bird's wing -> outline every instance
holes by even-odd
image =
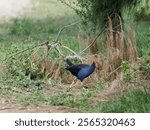
[[[84,68],[90,65],[84,64],[76,64],[71,66],[70,67],[69,65],[68,70],[70,70],[70,71],[73,75],[77,76],[79,71]]]

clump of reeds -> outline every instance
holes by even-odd
[[[106,42],[107,46],[107,60],[104,65],[106,65],[102,68],[105,70],[103,70],[108,76],[111,72],[112,74],[108,77],[105,77],[111,79],[115,79],[120,75],[121,71],[121,67],[122,61],[130,61],[128,62],[132,63],[136,62],[137,58],[136,42],[135,37],[134,31],[129,27],[128,30],[128,38],[127,42],[125,39],[125,35],[123,30],[121,27],[121,31],[117,31],[117,32],[113,30],[112,23],[111,19],[109,18],[109,30],[107,34],[107,38]],[[120,25],[122,25],[121,21],[120,20]],[[113,71],[115,73],[112,73]]]

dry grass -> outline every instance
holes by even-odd
[[[101,77],[106,80],[108,81],[104,89],[100,92],[95,95],[94,98],[91,99],[90,102],[94,103],[98,102],[111,101],[115,99],[125,91],[130,91],[134,89],[140,88],[140,85],[138,85],[134,83],[128,83],[126,84],[123,79],[123,75],[121,67],[122,67],[122,62],[125,61],[129,61],[130,65],[129,71],[130,69],[131,73],[133,71],[133,67],[135,69],[139,67],[137,61],[137,52],[136,45],[135,34],[133,30],[129,26],[128,29],[127,42],[125,39],[125,35],[122,29],[121,32],[114,32],[112,28],[112,22],[110,18],[109,20],[109,30],[107,34],[107,42],[106,40],[107,46],[107,56],[106,60],[99,58],[103,63],[100,65],[102,65],[100,70],[99,73],[101,73]],[[139,76],[135,77],[138,78],[138,77]]]
[[[90,45],[89,50],[90,55],[91,54],[95,54],[98,53],[98,48],[96,40],[93,44],[92,42],[93,42],[95,38],[91,36],[89,36],[88,39],[88,45]],[[91,46],[91,44],[92,44],[92,45]]]
[[[89,48],[87,48],[89,52],[89,54],[94,55],[92,54],[97,54],[98,52],[98,50],[97,41],[95,41],[95,36],[86,34],[82,32],[80,32],[77,37],[77,42],[79,45],[80,53],[82,51],[87,47]],[[95,42],[93,42],[94,40]]]
[[[136,44],[134,31],[129,27],[128,30],[128,44],[127,49],[128,61],[132,62],[130,63],[135,63],[137,60],[137,53]]]
[[[33,53],[32,56],[32,58],[39,70],[38,74],[41,75],[48,77],[50,77],[55,80],[59,78],[60,76],[61,78],[60,72],[61,66],[60,62],[61,63],[60,61],[54,61],[52,62],[49,58],[45,56],[46,57],[42,59],[37,53]]]
[[[112,28],[112,22],[110,18],[109,20],[109,30],[107,34],[107,42],[106,40],[107,46],[107,60],[104,64],[103,70],[105,73],[105,75],[109,75],[111,72],[115,71],[112,75],[111,73],[111,78],[110,76],[108,77],[106,76],[105,78],[110,78],[107,80],[113,80],[120,76],[120,69],[116,69],[122,64],[122,61],[126,61],[126,60],[130,62],[131,63],[135,63],[137,59],[137,53],[135,37],[134,31],[129,27],[128,30],[128,41],[125,40],[125,35],[122,29],[120,32],[114,32],[114,30]],[[121,22],[120,24],[122,24]]]

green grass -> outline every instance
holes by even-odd
[[[67,16],[65,17],[61,17],[53,19],[49,18],[38,20],[34,20],[26,18],[19,19],[17,18],[11,21],[11,23],[6,23],[1,24],[1,30],[3,30],[3,32],[0,32],[0,43],[2,47],[0,48],[1,50],[1,56],[5,55],[5,53],[12,53],[16,47],[20,50],[27,47],[38,44],[42,43],[44,41],[48,41],[53,42],[56,38],[57,34],[62,27],[71,23],[75,21],[71,20],[69,21],[67,20],[75,16]],[[70,27],[63,31],[64,32],[60,35],[60,39],[63,45],[66,45],[70,47],[76,51],[78,50],[78,45],[76,39],[76,37],[78,33],[78,29],[77,25]],[[8,28],[7,30],[4,28]]]
[[[138,54],[140,57],[144,55],[148,55],[150,52],[150,34],[149,36],[150,32],[150,24],[149,20],[144,20],[144,18],[142,19],[140,15],[138,15],[141,19],[140,21],[136,21],[135,19],[135,15],[141,8],[145,7],[144,3],[140,3],[142,4],[140,5],[135,9],[137,10],[131,10],[129,11],[125,10],[124,13],[124,20],[125,28],[126,30],[129,26],[130,27],[135,31],[135,35],[137,47]],[[150,7],[146,12],[147,14],[150,10]],[[149,17],[150,19],[150,16]]]
[[[100,103],[95,106],[94,109],[95,112],[118,113],[126,113],[124,112],[131,113],[139,113],[150,112],[150,94],[147,94],[139,90],[138,90],[131,92],[123,95],[116,100],[117,101],[105,103]]]
[[[42,104],[44,104],[48,102],[46,97],[43,95],[43,91],[39,89],[35,90],[34,90],[32,94],[26,95],[24,95],[20,94],[22,95],[17,95],[17,97],[20,103],[25,106],[32,105],[37,105],[35,106]]]
[[[133,22],[135,23],[129,23],[134,26],[133,27],[136,33],[135,38],[136,36],[136,40],[139,57],[140,56],[148,55],[150,52],[150,34],[149,36],[150,30],[150,22]]]

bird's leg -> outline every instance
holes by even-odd
[[[81,81],[80,87],[82,87],[83,86],[83,82]]]
[[[69,88],[71,89],[74,83],[75,83],[75,79],[76,81],[77,79],[76,77],[71,84]]]

